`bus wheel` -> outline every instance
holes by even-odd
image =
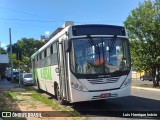
[[[65,100],[63,100],[61,95],[60,94],[60,90],[57,84],[56,90],[56,94],[57,100],[59,104],[64,105],[65,104]]]
[[[40,87],[38,78],[37,80],[37,84],[38,92],[41,93],[43,92]]]

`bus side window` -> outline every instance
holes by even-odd
[[[53,63],[54,65],[57,64],[57,43],[54,43],[53,46],[53,57],[52,60],[53,58]]]
[[[39,55],[35,56],[35,63],[37,69],[38,66],[38,56]]]
[[[35,57],[32,61],[33,65],[33,70],[36,68],[35,63]]]
[[[41,51],[38,56],[39,56],[39,66],[37,67],[41,67],[41,61],[42,57],[41,56]]]
[[[41,62],[41,67],[44,67],[44,51],[41,52],[42,57]]]
[[[50,47],[49,45],[46,49],[46,65],[49,66],[50,64],[50,55],[51,55],[50,51]]]
[[[42,55],[42,61],[45,57],[45,52],[43,50]]]
[[[44,52],[44,58],[47,57],[47,49],[45,49]]]
[[[38,55],[36,57],[38,62]]]
[[[53,43],[50,48],[50,54],[53,54]]]
[[[41,61],[42,57],[42,53],[39,54],[39,58]]]
[[[57,53],[57,43],[54,43],[53,46],[53,54],[56,53]]]
[[[47,54],[46,56],[48,56],[46,57],[50,56],[50,48],[49,46],[46,50]]]

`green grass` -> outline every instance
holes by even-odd
[[[75,117],[71,119],[78,120],[82,119],[84,120],[88,120],[88,118],[84,117],[82,118],[80,114],[69,106],[63,106],[59,104],[52,99],[49,99],[36,91],[31,89],[28,87],[22,86],[24,87],[20,87],[25,90],[27,90],[24,92],[30,93],[30,95],[34,100],[39,101],[52,108],[53,110],[60,111],[66,115],[67,118],[67,116],[70,117]],[[16,97],[22,94],[20,94],[20,93],[9,90],[5,92],[5,95],[10,101],[14,102],[16,101]],[[0,97],[0,103],[2,103],[3,101],[4,105],[3,103],[3,107],[2,111],[10,111],[9,108],[9,106],[5,105],[8,103],[4,101],[6,101],[6,100],[1,94]],[[15,118],[15,120],[19,120],[19,118]],[[12,120],[10,119],[4,119],[7,120]],[[35,105],[31,106],[34,107],[34,106]]]
[[[19,95],[21,95],[19,93],[11,91],[12,90],[10,90],[6,92],[8,97],[14,99]]]
[[[52,109],[59,111],[61,111],[65,113],[69,114],[69,116],[74,117],[80,116],[80,114],[72,109],[71,107],[67,106],[62,106],[57,103],[51,99],[49,99],[39,93],[35,91],[29,91],[33,94],[30,96],[34,99],[39,101],[47,105],[48,106],[52,107]]]
[[[9,90],[10,91],[7,91],[0,95],[0,102],[1,108],[0,106],[1,109],[0,110],[3,111],[10,111],[11,104],[12,103],[16,102],[15,101],[15,99],[18,94],[18,93],[13,92]],[[10,102],[11,102],[11,103],[10,103]]]
[[[0,111],[5,111],[9,110],[9,109],[5,102],[7,100],[3,97],[5,96],[0,95]]]
[[[7,99],[8,99],[13,102],[17,95],[20,95],[18,93],[14,92],[13,92],[9,90],[10,91],[6,91],[3,95],[1,93],[0,98],[0,111],[11,111],[10,107],[10,103],[9,105],[7,101],[6,103]],[[1,118],[4,120],[26,120],[23,118]]]
[[[54,99],[49,99],[44,96],[36,91],[24,86],[22,88],[26,89],[27,91],[31,93],[31,97],[36,100],[41,102],[55,110],[60,111],[62,111],[62,113],[66,113],[69,115],[67,116],[74,117],[80,117],[80,113],[79,113],[70,107],[68,106],[63,106],[54,101],[52,100]]]

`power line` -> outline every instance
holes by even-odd
[[[9,18],[3,18],[1,17],[0,19],[3,20],[12,21],[16,21],[29,22],[49,22],[47,23],[51,22],[49,23],[54,22],[63,22],[63,23],[67,21],[66,19],[66,21],[62,20],[64,21],[60,20],[56,20],[58,21],[53,20],[53,21],[46,20],[42,20],[30,19],[23,19]],[[93,22],[97,23],[98,22],[98,23],[109,22],[123,22],[125,21],[73,21],[76,23],[88,23]]]
[[[8,18],[0,18],[0,19],[5,20],[11,21],[15,21],[30,22],[49,22],[47,23],[51,22],[49,23],[53,22],[57,22],[58,24],[58,22],[62,23],[63,21],[63,23],[67,21],[66,19],[66,21],[62,20],[52,20],[54,21],[50,20],[41,20],[31,19],[33,20],[29,19],[22,19]],[[7,8],[0,6],[1,9],[9,10],[9,11],[18,13],[23,14],[30,15],[31,16],[43,18],[47,18],[51,19],[52,18],[42,16],[35,14],[33,14],[29,13],[16,10]],[[92,23],[90,22],[94,23],[92,22],[96,23],[100,23],[113,22],[118,23],[116,22],[121,23],[125,22],[123,21],[118,20],[116,21],[111,20],[107,21],[103,20],[105,21],[74,21],[74,23],[82,24],[83,23]]]
[[[24,26],[35,28],[53,28],[53,26],[51,25],[44,25],[40,24],[42,25],[30,24],[23,23],[17,22],[19,23],[15,22],[8,22],[13,25]]]
[[[38,20],[32,19],[34,20],[28,19],[23,19],[9,18],[0,18],[0,19],[4,20],[13,21],[21,21],[26,22],[24,21],[29,22],[66,22],[64,21],[52,21],[42,20]]]
[[[37,17],[43,18],[41,17],[45,18],[43,17],[51,19],[51,18],[45,16],[41,16],[36,14],[32,14],[27,12],[24,12],[12,9],[8,8],[7,8],[0,6],[0,9],[8,10],[9,11],[18,13],[32,16]]]

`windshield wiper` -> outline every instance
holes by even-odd
[[[88,40],[90,44],[90,45],[95,47],[95,49],[94,49],[96,54],[98,54],[98,59],[100,64],[100,49],[98,45],[96,47],[96,45],[93,39],[90,35],[86,35],[88,36],[86,37],[90,39]]]
[[[109,51],[108,49],[109,55],[108,56],[108,60],[110,63],[110,55],[114,48],[117,37],[117,35],[114,35],[113,40],[112,40],[109,42],[108,43]]]
[[[114,35],[113,40],[109,43],[111,43],[109,46],[109,52],[112,52],[115,45],[116,39],[117,39],[117,35]]]
[[[90,36],[92,35],[87,35],[87,39],[88,38],[90,39],[88,40],[90,44],[90,45],[95,47],[95,53],[100,54],[99,46],[96,46],[96,45],[92,37]]]

